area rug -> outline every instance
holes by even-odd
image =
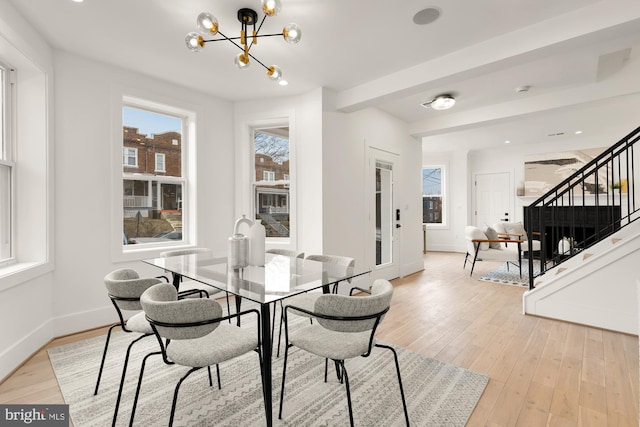
[[[266,426],[257,353],[252,353],[220,365],[222,388],[210,387],[205,369],[190,376],[181,387],[175,419],[175,426]],[[398,354],[411,424],[418,426],[464,426],[488,383],[489,376],[453,366],[396,346]],[[110,425],[126,347],[132,338],[124,332],[113,333],[98,396],[93,394],[105,337],[101,336],[49,349],[49,356],[65,401],[69,404],[72,421],[76,427]],[[289,353],[283,420],[278,420],[277,411],[280,391],[283,357],[273,359],[273,376],[274,426],[344,426],[349,422],[345,388],[337,380],[331,363],[328,383],[324,383],[324,360],[292,347]],[[401,426],[405,423],[392,353],[387,349],[376,348],[368,358],[358,358],[347,361],[356,426]],[[158,356],[152,356],[147,365],[134,426],[163,426],[168,424],[174,386],[188,368],[177,366],[166,366]],[[147,337],[134,345],[117,422],[119,426],[128,425],[135,387],[142,357],[158,348],[154,337]]]
[[[500,263],[498,267],[480,277],[479,280],[487,282],[517,286],[528,287],[529,285],[529,265],[528,260],[522,260],[522,278],[519,274],[519,269],[517,265],[508,264],[509,265],[507,270],[507,263]],[[533,267],[535,276],[539,275],[540,271],[540,265],[538,260],[534,260]]]

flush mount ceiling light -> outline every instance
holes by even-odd
[[[452,95],[448,94],[442,94],[437,96],[431,101],[426,102],[421,104],[424,108],[430,107],[436,110],[445,110],[451,108],[455,103],[455,99]]]
[[[258,34],[267,16],[275,16],[281,11],[281,0],[262,0],[262,8],[264,15],[256,30],[256,23],[259,15],[253,9],[242,8],[237,11],[237,18],[241,25],[239,37],[228,37],[220,32],[217,18],[212,14],[204,12],[197,16],[197,26],[200,32],[189,32],[185,39],[187,47],[195,53],[205,47],[205,43],[226,40],[235,45],[241,52],[236,55],[234,61],[237,68],[244,69],[250,67],[250,57],[267,70],[267,75],[272,81],[282,82],[282,70],[276,65],[267,66],[250,53],[251,48],[258,43],[258,38],[265,37],[282,36],[287,43],[298,43],[301,38],[301,29],[296,23],[286,24],[281,33],[267,34]],[[205,40],[205,36],[211,37],[217,35],[221,37]],[[248,34],[249,27],[253,30]]]

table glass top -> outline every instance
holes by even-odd
[[[343,266],[304,259],[271,254],[266,254],[265,266],[249,266],[235,270],[228,268],[226,256],[219,256],[209,253],[199,253],[195,254],[143,260],[143,262],[163,269],[167,271],[211,286],[262,304],[286,298],[295,294],[319,288],[369,273],[369,270]]]

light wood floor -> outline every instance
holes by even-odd
[[[637,337],[563,322],[523,315],[521,297],[525,290],[517,287],[480,282],[474,278],[498,265],[492,262],[478,263],[472,279],[462,267],[464,255],[451,253],[428,253],[425,257],[425,271],[395,281],[393,304],[378,333],[380,339],[449,363],[490,375],[490,381],[467,426],[638,426],[638,403],[639,355]],[[47,356],[46,349],[42,349],[0,385],[0,403],[64,403]],[[47,348],[106,333],[106,329],[102,328],[54,340]]]

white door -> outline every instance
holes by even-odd
[[[399,243],[402,220],[395,200],[394,181],[394,165],[397,161],[398,155],[370,147],[369,151],[367,172],[368,210],[368,220],[367,259],[372,271],[371,275],[373,279],[382,278],[390,280],[399,277]]]
[[[475,226],[482,228],[485,224],[490,226],[495,223],[501,221],[514,221],[513,216],[513,204],[512,193],[510,190],[510,175],[506,172],[499,173],[477,174],[475,177]]]

